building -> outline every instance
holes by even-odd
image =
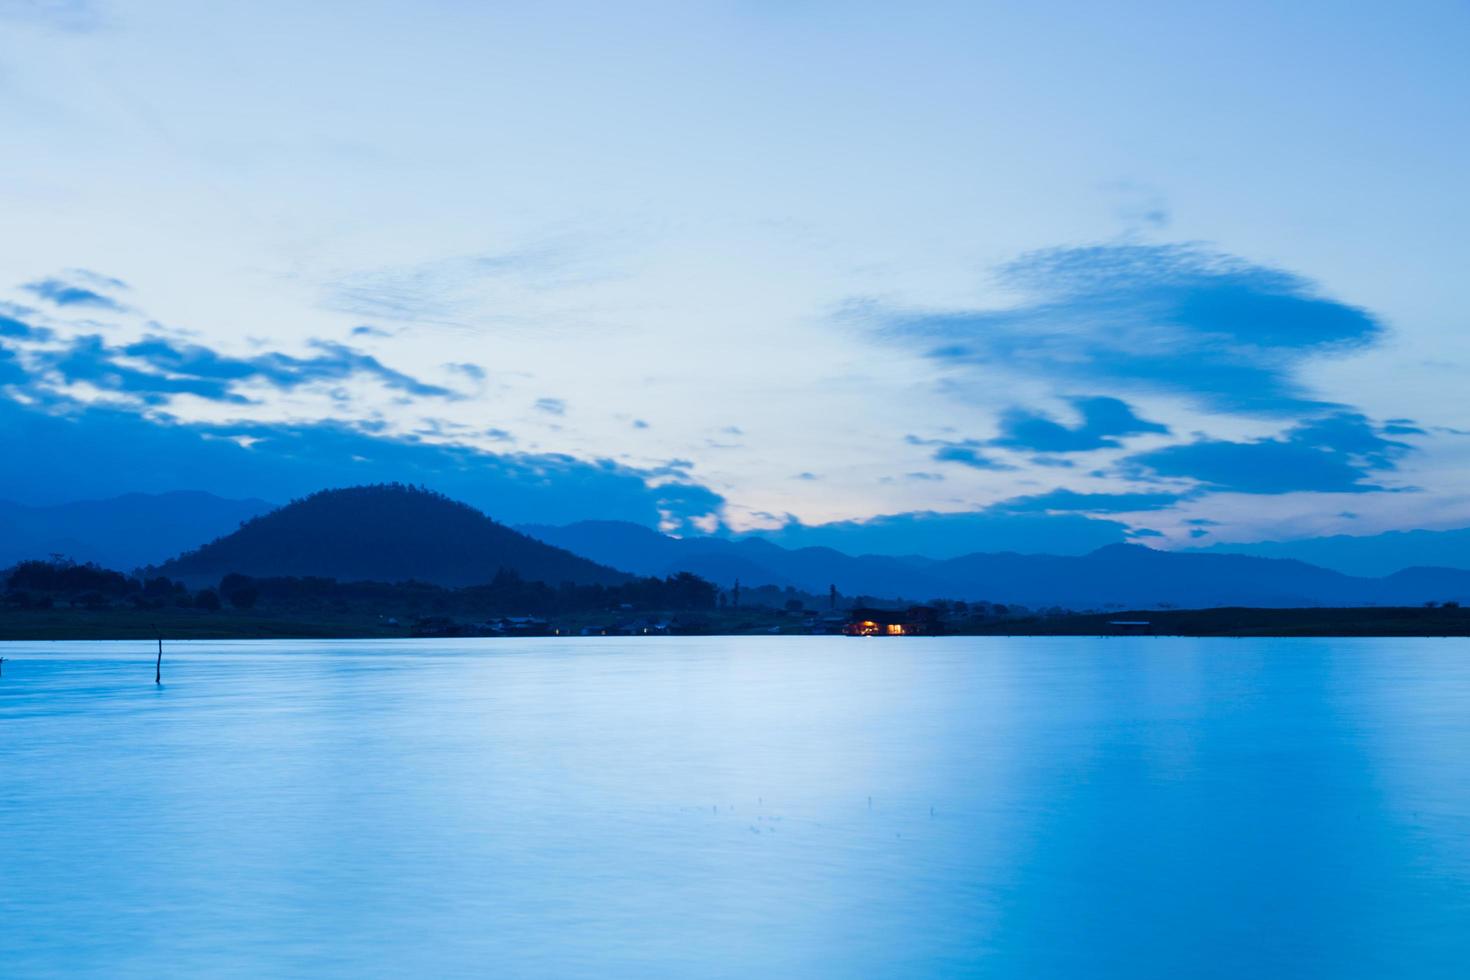
[[[857,608],[852,610],[842,632],[848,636],[911,636],[936,635],[941,631],[937,610],[927,606],[915,606],[904,610],[888,610],[869,608]]]

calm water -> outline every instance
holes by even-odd
[[[170,644],[159,690],[147,643],[0,644],[0,974],[131,976],[509,976],[1464,977],[1470,967],[1470,644],[1459,640],[912,639],[771,638]]]

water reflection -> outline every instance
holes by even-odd
[[[169,644],[159,689],[148,644],[7,644],[0,686],[0,961],[8,975],[554,975],[1451,976],[1470,956],[1470,784],[1462,749],[1470,740],[1470,661],[1457,640],[847,639],[778,638]]]

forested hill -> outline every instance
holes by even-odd
[[[628,575],[528,537],[493,520],[473,508],[433,492],[397,483],[321,491],[245,523],[239,530],[161,565],[156,573],[187,582],[212,584],[230,572],[254,576],[320,576],[345,581],[419,581],[453,587],[487,583],[502,569],[513,571],[525,580],[550,583],[612,584],[628,580]]]

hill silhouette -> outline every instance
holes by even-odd
[[[284,576],[333,578],[342,581],[417,581],[452,587],[489,583],[503,569],[525,580],[551,584],[608,585],[628,580],[628,575],[534,539],[494,521],[473,507],[424,489],[398,484],[384,484],[321,491],[246,522],[236,531],[159,566],[155,572],[191,584],[213,584],[230,572],[259,577]]]

